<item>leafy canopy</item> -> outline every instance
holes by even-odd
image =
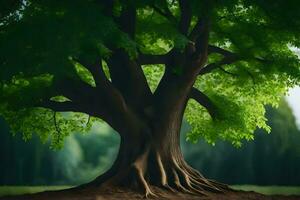
[[[162,0],[129,1],[117,0],[113,7],[113,17],[107,15],[107,1],[49,1],[22,0],[0,6],[0,113],[10,125],[14,133],[21,132],[25,139],[29,139],[33,133],[38,134],[43,140],[52,139],[53,146],[60,147],[64,137],[75,131],[85,132],[97,120],[82,113],[61,113],[39,106],[41,101],[48,99],[58,102],[67,102],[71,100],[61,94],[54,86],[57,81],[73,79],[80,80],[94,87],[95,82],[91,74],[87,69],[76,62],[76,58],[87,60],[93,60],[98,57],[103,58],[104,70],[109,79],[109,73],[105,60],[111,56],[111,46],[125,50],[132,60],[137,59],[140,53],[162,55],[174,48],[181,50],[189,43],[189,39],[178,31],[176,22],[181,15],[178,1]],[[228,140],[238,147],[243,139],[253,139],[253,131],[258,127],[270,131],[264,116],[266,104],[277,105],[282,95],[291,87],[298,83],[300,75],[299,60],[293,49],[300,47],[300,8],[298,0],[275,0],[271,1],[253,0],[217,0],[210,3],[205,0],[191,0],[192,25],[196,24],[197,19],[205,16],[210,18],[211,23],[209,39],[209,45],[219,49],[219,53],[210,53],[207,65],[219,65],[216,69],[198,77],[194,87],[205,93],[218,108],[214,119],[209,115],[208,111],[194,100],[189,100],[184,116],[192,128],[187,138],[195,143],[202,136],[211,144],[218,139]],[[121,9],[133,3],[137,10],[137,19],[134,39],[122,31],[115,21],[120,15]],[[152,92],[154,92],[164,72],[164,65],[144,65],[143,69]],[[234,58],[234,62],[224,62],[224,57],[228,54]],[[174,72],[181,74],[180,70]]]

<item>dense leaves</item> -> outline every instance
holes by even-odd
[[[15,132],[22,132],[27,139],[34,132],[44,138],[51,136],[56,146],[60,145],[63,138],[76,130],[84,131],[86,127],[87,116],[83,114],[64,114],[41,108],[40,103],[45,100],[55,101],[54,97],[63,95],[56,90],[57,83],[66,80],[83,81],[92,87],[96,87],[96,82],[85,64],[96,60],[103,63],[105,75],[110,80],[107,63],[113,55],[115,49],[125,52],[131,60],[136,60],[141,53],[160,55],[167,53],[172,49],[183,52],[188,44],[193,42],[178,29],[181,13],[178,1],[118,1],[110,8],[106,1],[62,1],[56,2],[47,0],[39,1],[32,0],[12,3],[1,7],[0,40],[0,114],[4,116]],[[217,107],[215,119],[211,117],[206,109],[193,100],[189,101],[185,114],[186,119],[193,127],[187,138],[195,143],[201,135],[211,144],[218,138],[230,141],[238,147],[243,139],[253,139],[253,131],[258,127],[270,131],[264,116],[266,104],[276,106],[289,87],[298,84],[300,75],[299,60],[293,50],[300,46],[300,9],[296,0],[259,1],[235,0],[226,1],[218,0],[211,3],[196,0],[190,2],[191,26],[188,31],[202,18],[210,19],[209,47],[216,50],[209,53],[207,66],[217,65],[210,72],[199,75],[194,87],[204,92]],[[120,25],[122,10],[132,6],[137,8],[135,33],[134,37]],[[165,71],[163,65],[143,65],[144,72],[153,93]],[[173,73],[179,76],[182,72],[180,66],[173,66]],[[67,97],[58,101],[70,101]],[[85,62],[79,64],[78,59]]]

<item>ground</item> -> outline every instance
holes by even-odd
[[[120,188],[106,189],[102,189],[90,188],[85,190],[77,191],[60,191],[46,192],[10,197],[4,197],[0,198],[0,200],[121,200],[133,200],[144,199],[143,195],[132,191]],[[196,196],[187,194],[179,193],[175,193],[163,191],[158,188],[154,188],[154,192],[161,194],[157,199],[174,200],[300,200],[300,196],[290,196],[276,195],[268,196],[253,192],[237,191],[239,190],[231,191],[227,192],[223,194],[218,194],[210,193],[206,196]]]

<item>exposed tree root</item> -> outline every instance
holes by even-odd
[[[120,152],[121,152],[111,170],[99,177],[93,182],[86,186],[93,186],[105,188],[124,187],[131,190],[142,192],[145,198],[154,198],[161,199],[170,193],[176,193],[174,194],[184,193],[192,195],[208,196],[210,192],[217,193],[222,193],[231,190],[225,185],[205,178],[197,171],[188,165],[184,160],[178,145],[175,140],[170,139],[172,146],[162,146],[162,144],[154,144],[150,141],[146,140],[142,142],[131,143],[133,141],[121,143]],[[132,147],[134,143],[136,146]]]
[[[127,170],[123,169],[120,173],[115,175],[104,181],[101,185],[106,185],[112,184],[115,186],[122,186],[131,187],[131,189],[142,191],[145,198],[161,198],[164,196],[162,191],[176,193],[184,193],[194,195],[208,196],[208,192],[221,193],[229,190],[228,186],[214,181],[206,179],[198,172],[189,166],[185,162],[181,162],[175,157],[168,158],[168,162],[162,159],[161,155],[156,151],[155,156],[155,162],[149,162],[150,156],[148,149],[144,154],[140,155]],[[157,173],[153,176],[149,175],[148,170],[155,170]],[[154,188],[160,188],[159,190],[155,190]]]
[[[138,179],[138,180],[141,184],[144,190],[145,196],[145,198],[154,198],[152,197],[156,198],[159,196],[157,195],[153,192],[152,191],[150,188],[149,184],[147,182],[144,177],[142,170],[136,167],[135,169]]]

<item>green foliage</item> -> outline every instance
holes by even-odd
[[[282,96],[287,90],[286,84],[289,80],[283,75],[279,76],[272,74],[255,74],[255,76],[241,74],[234,76],[219,71],[199,78],[194,86],[207,93],[218,109],[218,116],[214,121],[204,108],[194,101],[189,102],[185,116],[187,120],[193,127],[190,134],[188,136],[188,140],[195,142],[198,140],[199,136],[203,136],[208,142],[213,144],[218,138],[230,141],[236,146],[240,146],[243,139],[250,140],[254,138],[253,133],[257,127],[264,129],[268,132],[270,131],[270,127],[266,124],[267,119],[264,117],[265,111],[264,105],[268,104],[276,107]]]
[[[275,109],[270,106],[266,106],[266,116],[268,119],[268,124],[271,128],[271,134],[267,134],[261,129],[257,129],[254,134],[256,140],[245,143],[241,148],[234,148],[230,143],[222,141],[217,141],[215,146],[211,146],[205,143],[203,139],[199,141],[199,144],[191,145],[182,138],[181,147],[186,160],[196,169],[202,171],[205,176],[214,179],[230,184],[276,185],[299,185],[300,177],[299,167],[300,165],[300,148],[299,144],[300,136],[300,132],[297,126],[295,118],[291,109],[285,100],[279,102],[279,107]],[[187,125],[187,129],[192,128]]]
[[[145,65],[143,68],[144,73],[146,77],[151,90],[153,92],[155,91],[163,75],[164,71],[164,66],[162,65],[155,65],[157,66],[151,65]]]
[[[93,118],[89,119],[90,118],[86,114],[69,112],[65,113],[59,113],[52,111],[48,109],[40,108],[27,108],[15,111],[10,111],[4,110],[1,114],[3,115],[10,126],[11,131],[13,134],[20,133],[22,134],[24,140],[32,139],[32,133],[37,134],[44,143],[51,140],[51,146],[56,148],[60,148],[63,146],[64,138],[73,132],[86,132],[90,130],[91,126],[97,119]]]
[[[95,87],[96,86],[95,81],[91,73],[83,66],[77,63],[75,65],[75,69],[78,75],[81,79],[82,80],[86,83],[92,86],[93,87]]]
[[[67,78],[80,79],[94,87],[95,81],[88,70],[74,61],[78,58],[88,61],[92,61],[99,57],[106,59],[112,55],[111,48],[120,48],[127,52],[131,59],[135,59],[139,52],[148,53],[157,55],[166,53],[172,48],[182,51],[189,42],[188,38],[180,33],[176,24],[180,16],[180,9],[177,1],[118,1],[113,9],[114,17],[119,17],[121,8],[129,3],[137,4],[137,16],[136,31],[134,39],[122,31],[113,18],[105,15],[106,9],[103,3],[96,1],[54,1],[48,0],[40,1],[33,0],[29,1],[15,1],[15,4],[0,6],[0,67],[0,113],[9,123],[14,132],[22,132],[27,140],[33,133],[37,133],[44,141],[49,135],[53,140],[53,146],[61,146],[63,138],[74,131],[85,131],[87,118],[85,114],[71,113],[63,114],[40,108],[34,108],[44,98],[60,101],[66,100],[53,92],[53,83]],[[211,26],[209,43],[233,52],[240,61],[233,64],[224,66],[227,73],[218,69],[197,79],[195,87],[206,93],[218,107],[218,116],[213,121],[205,109],[193,101],[189,102],[185,114],[186,119],[193,127],[187,138],[195,143],[201,135],[212,145],[218,138],[230,141],[237,146],[241,146],[241,141],[253,139],[253,131],[258,127],[270,131],[264,116],[266,103],[276,107],[282,95],[286,93],[287,89],[299,83],[300,72],[299,67],[299,59],[291,49],[300,47],[300,16],[299,2],[295,0],[256,1],[242,0],[217,1],[213,4],[206,1],[191,0],[192,14],[192,24],[195,24],[197,19],[207,16],[211,19]],[[164,71],[163,66],[144,66],[143,69],[153,93]],[[168,20],[163,16],[150,7],[154,4],[162,10],[169,9],[174,18]],[[211,54],[208,62],[220,61],[222,57]],[[175,67],[173,71],[177,76],[181,74],[182,67]],[[106,77],[111,77],[103,60]]]

